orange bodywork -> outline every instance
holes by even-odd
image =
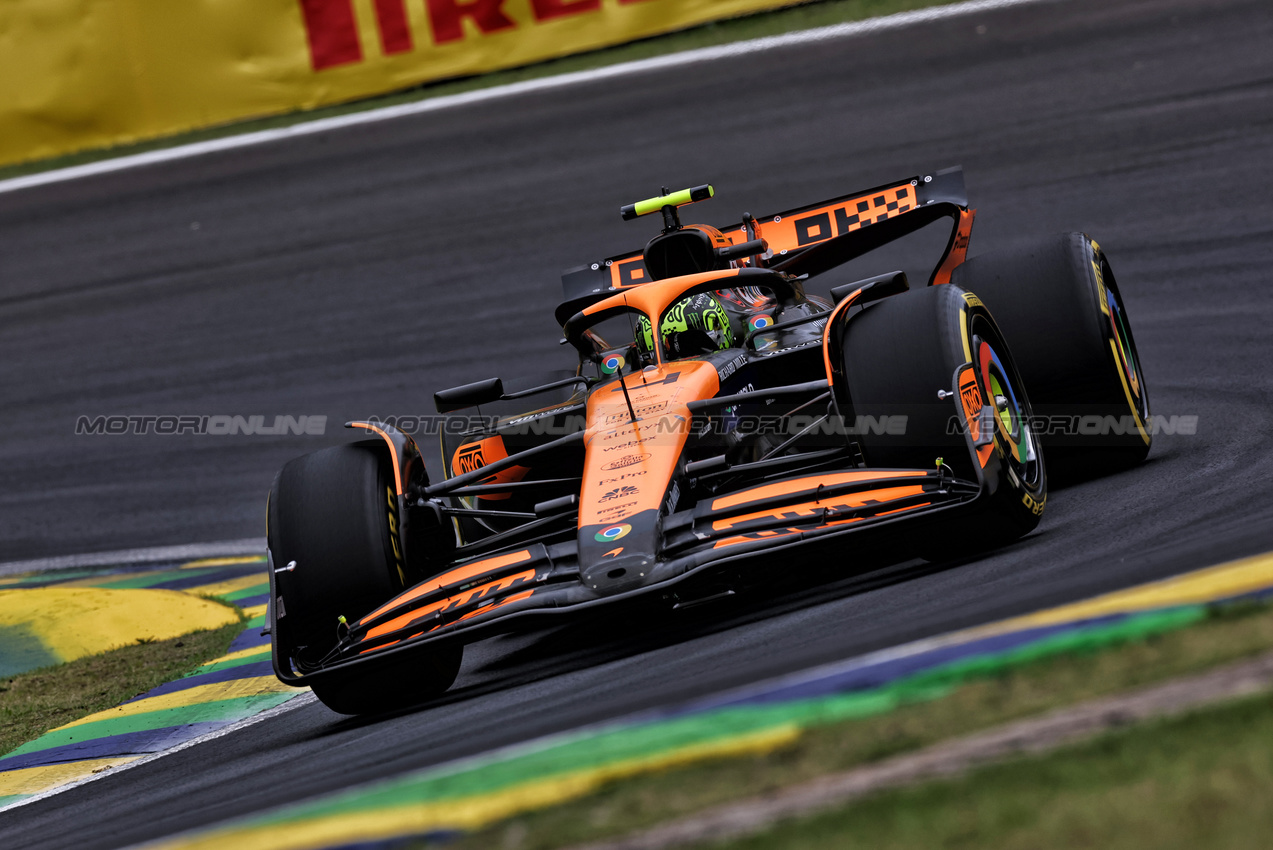
[[[932,283],[936,285],[949,283],[954,269],[965,261],[970,242],[971,230],[977,210],[964,209],[960,211],[958,222],[951,242],[949,251],[939,268],[934,272]]]
[[[918,200],[915,186],[908,181],[869,193],[817,207],[756,221],[756,235],[764,239],[773,254],[800,249],[897,216],[916,208]],[[747,241],[746,230],[740,227],[724,232],[734,242]]]
[[[789,518],[797,521],[804,518],[814,519],[826,512],[857,509],[870,504],[887,502],[924,494],[923,486],[909,486],[886,488],[865,492],[826,498],[822,500],[805,502],[736,516],[714,521],[712,527],[715,531],[728,530],[736,526],[759,519],[772,518]]]
[[[586,454],[578,526],[615,523],[643,510],[658,509],[689,434],[690,416],[688,401],[713,397],[719,389],[719,374],[712,364],[700,361],[681,361],[622,378],[638,420],[634,422],[618,380],[593,392],[587,404],[588,427],[585,433]]]
[[[504,567],[531,560],[530,550],[522,550],[472,562],[447,572],[414,586],[407,592],[363,618],[372,619],[413,600],[450,585],[454,585]]]
[[[378,637],[406,627],[430,615],[468,604],[484,597],[534,580],[537,572],[531,569],[477,586],[450,597],[410,611],[398,617],[368,629],[366,633],[366,639]],[[511,601],[511,597],[479,610],[485,611]],[[398,607],[404,602],[403,597],[398,597],[393,607]],[[426,582],[431,589],[437,589],[433,582]],[[530,595],[532,591],[519,594],[520,598]],[[429,630],[443,624],[439,623]]]
[[[502,437],[497,434],[476,442],[465,444],[458,449],[452,459],[451,473],[453,477],[475,470],[507,457],[508,453]],[[530,471],[529,467],[513,466],[495,473],[487,479],[483,479],[482,484],[509,483],[522,480]],[[507,500],[511,497],[511,493],[487,493],[477,498],[482,500],[493,501]]]
[[[681,293],[700,283],[718,279],[722,279],[722,287],[730,286],[726,279],[739,275],[739,269],[725,269],[677,277],[630,287],[626,292],[616,294],[588,306],[582,311],[585,316],[591,316],[615,307],[628,306],[644,312],[655,323],[666,308],[676,301]]]
[[[775,496],[803,492],[819,485],[830,486],[858,481],[914,477],[924,477],[928,474],[923,470],[905,471],[882,471],[864,470],[787,480],[757,487],[720,497],[712,501],[711,508],[715,511]]]

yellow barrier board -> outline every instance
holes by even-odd
[[[237,120],[323,106],[415,86],[423,82],[513,67],[615,44],[749,12],[794,4],[797,0],[178,0],[6,0],[0,4],[0,165],[140,140]]]

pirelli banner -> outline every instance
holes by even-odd
[[[0,164],[135,141],[247,118],[312,108],[405,88],[424,82],[527,64],[762,9],[790,5],[799,0],[0,0]]]

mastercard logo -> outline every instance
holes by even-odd
[[[610,542],[618,540],[627,535],[631,530],[630,524],[618,524],[606,528],[596,533],[595,538],[598,542]]]

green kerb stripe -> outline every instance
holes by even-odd
[[[232,721],[275,706],[294,696],[294,692],[272,692],[262,694],[176,707],[97,721],[50,732],[9,753],[6,757],[29,754],[58,747],[84,743],[107,737],[211,721]],[[5,762],[0,758],[0,771]]]
[[[271,657],[269,647],[265,647],[260,652],[231,660],[206,664],[196,669],[183,678],[201,675],[267,660]]]
[[[791,724],[804,728],[883,714],[905,704],[941,698],[965,681],[982,678],[1058,654],[1088,651],[1184,627],[1207,617],[1207,607],[1198,605],[1132,615],[1112,623],[1057,634],[1017,649],[952,662],[872,690],[766,705],[744,705],[633,727],[625,727],[582,736],[539,752],[473,766],[458,773],[407,777],[372,790],[354,791],[248,822],[252,825],[284,823],[416,803],[435,802],[484,794],[535,780],[544,780],[638,757],[647,756]]]

